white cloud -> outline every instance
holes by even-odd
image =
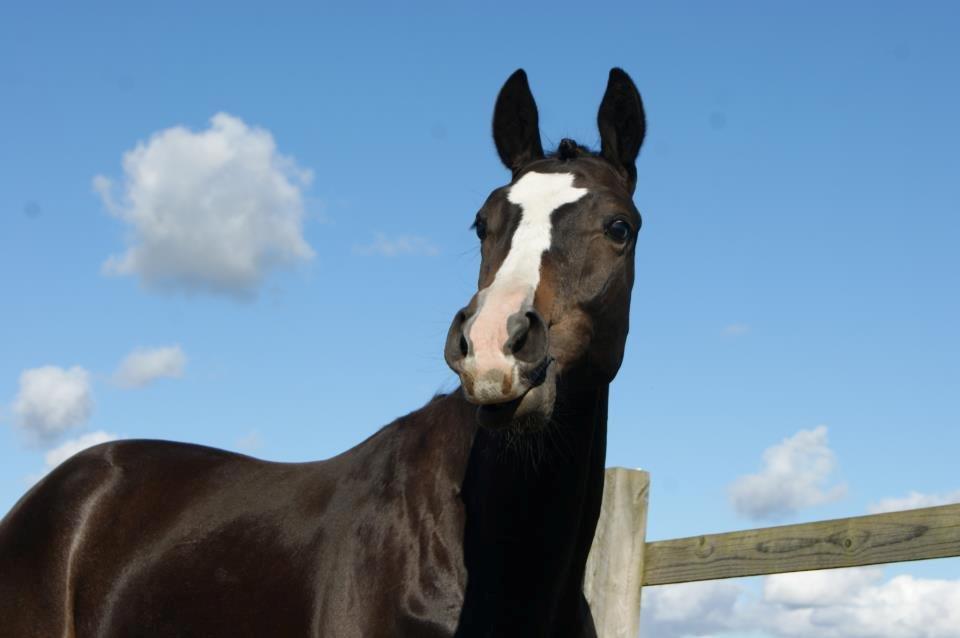
[[[104,176],[95,176],[93,184],[110,213],[129,225],[128,248],[124,254],[111,256],[104,264],[105,273],[137,276],[147,289],[168,291],[211,292],[247,298],[255,293],[269,270],[312,258],[314,253],[301,234],[304,209],[301,189],[312,181],[311,173],[298,167],[294,159],[279,154],[270,131],[246,125],[241,119],[222,112],[211,118],[211,127],[198,133],[179,126],[160,131],[123,155],[124,175],[120,198],[115,200],[112,182]]]
[[[822,636],[826,638],[957,638],[960,625],[960,581],[915,578],[908,575],[900,575],[883,584],[866,586],[856,591],[848,599],[809,609],[809,617],[799,617],[799,622],[788,628],[787,636]]]
[[[707,581],[676,585],[644,588],[641,599],[641,636],[653,636],[657,638],[678,638],[688,636],[707,636],[736,629],[738,615],[736,608],[744,588],[738,584],[721,581]]]
[[[762,593],[758,596],[739,584],[716,581],[648,588],[643,591],[642,634],[662,638],[679,638],[689,636],[719,636],[735,632],[789,638],[957,638],[960,625],[960,580],[921,579],[908,576],[898,576],[884,582],[882,568],[859,568],[824,572],[804,572],[771,576],[764,579]]]
[[[84,434],[74,439],[69,440],[57,447],[50,450],[46,453],[44,458],[46,466],[48,470],[52,469],[75,454],[87,448],[103,443],[118,439],[116,435],[102,431],[96,431]]]
[[[914,491],[903,497],[887,498],[869,506],[868,511],[872,514],[938,506],[943,505],[960,503],[960,490],[941,494],[925,494]]]
[[[114,375],[114,381],[125,388],[142,387],[159,378],[178,378],[182,376],[186,361],[186,357],[179,345],[174,346],[151,348],[142,348],[133,351],[123,360]]]
[[[776,519],[793,513],[800,509],[834,501],[845,495],[846,485],[827,485],[836,465],[835,457],[827,442],[827,428],[823,425],[811,430],[801,430],[791,437],[763,451],[763,468],[759,473],[741,476],[728,488],[731,501],[737,513],[750,518],[765,520]]]
[[[821,607],[833,605],[843,600],[849,600],[861,590],[882,580],[882,569],[874,568],[856,568],[851,569],[825,570],[772,575],[764,579],[764,599],[768,602],[794,607]]]
[[[240,451],[247,453],[252,453],[257,451],[263,447],[263,441],[261,435],[257,430],[252,430],[245,435],[238,438],[235,442],[235,447]]]
[[[40,440],[50,440],[71,428],[81,424],[89,418],[93,409],[89,374],[84,368],[77,366],[66,369],[55,366],[45,366],[22,371],[19,381],[19,392],[14,400],[12,408],[17,425],[33,437]]]
[[[432,256],[439,254],[439,249],[429,240],[423,237],[412,235],[402,235],[391,238],[382,233],[377,233],[372,243],[354,246],[354,252],[363,255],[377,255],[387,257],[392,257],[409,255]]]
[[[748,334],[751,330],[751,325],[744,323],[735,323],[724,326],[723,333],[728,336],[742,336]]]
[[[48,451],[44,456],[45,468],[42,472],[31,475],[26,478],[27,483],[32,485],[38,481],[50,471],[75,454],[92,446],[118,439],[117,435],[101,431],[96,431],[84,434],[74,439],[66,441],[59,446]]]

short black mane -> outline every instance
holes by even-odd
[[[593,157],[599,156],[598,153],[585,146],[578,144],[575,140],[568,138],[563,138],[555,151],[546,154],[546,158],[557,159],[563,161],[575,159],[586,156]]]

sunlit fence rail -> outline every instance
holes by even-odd
[[[650,476],[646,471],[609,468],[606,473],[602,510],[586,570],[584,591],[590,603],[600,638],[635,638],[639,633],[642,587],[709,580],[960,556],[960,504],[896,512],[651,542],[645,540]]]

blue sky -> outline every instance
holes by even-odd
[[[164,3],[152,6],[24,4],[5,8],[0,32],[0,511],[5,511],[46,467],[45,454],[90,433],[196,441],[278,460],[322,459],[357,443],[381,425],[456,384],[441,355],[450,317],[473,293],[479,253],[469,223],[488,192],[507,181],[489,138],[495,92],[515,67],[526,68],[538,103],[545,146],[565,137],[596,145],[595,114],[611,65],[630,72],[645,99],[650,129],[638,163],[637,204],[644,216],[626,361],[611,391],[609,465],[644,467],[654,476],[648,537],[655,539],[865,513],[888,498],[959,498],[960,398],[960,252],[960,140],[959,11],[953,3],[673,3],[594,6],[562,4],[335,6]],[[184,226],[218,219],[223,207],[256,201],[251,266],[241,274],[222,265],[231,250],[191,253],[197,267],[174,277],[169,270],[181,247],[158,243],[152,257],[109,272],[107,259],[156,238],[156,231],[122,195],[131,184],[149,199],[216,191],[221,195],[176,219]],[[851,581],[850,597],[883,591],[897,575],[949,583],[944,596],[959,596],[960,560],[887,567],[879,580]],[[211,117],[234,126],[237,175],[207,174],[202,139],[221,139]],[[734,627],[699,627],[707,635],[803,635],[744,622]],[[795,609],[758,580],[746,583],[740,599]],[[82,395],[62,411],[48,389],[64,382]],[[681,622],[655,624],[648,635],[679,636],[696,628]],[[145,173],[125,178],[123,160],[138,145],[155,153],[127,163]],[[263,232],[276,209],[295,237]],[[763,451],[779,445],[768,456],[787,460],[786,475],[764,467]],[[159,349],[128,362],[142,374],[132,380],[118,370],[128,354]],[[93,185],[98,175],[110,181],[114,208]],[[705,605],[720,605],[729,591],[705,590]],[[219,232],[215,226],[195,230],[202,241]],[[162,189],[143,175],[159,169]]]

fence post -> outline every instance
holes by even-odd
[[[636,638],[639,634],[640,613],[649,483],[649,472],[619,468],[608,468],[606,472],[601,513],[586,566],[584,592],[591,608],[599,638]]]

